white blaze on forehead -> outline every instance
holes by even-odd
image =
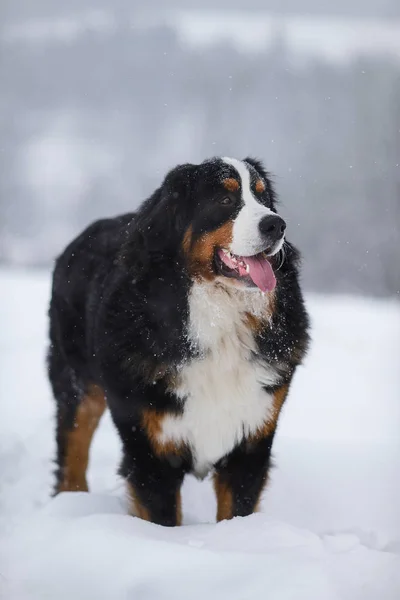
[[[257,201],[251,190],[251,181],[250,172],[245,162],[232,158],[225,157],[221,160],[235,169],[240,179],[242,192],[243,205],[233,224],[233,230],[232,241],[230,250],[235,254],[243,256],[251,256],[264,250],[265,243],[262,239],[259,229],[259,224],[262,218],[275,213]]]

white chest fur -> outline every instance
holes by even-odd
[[[167,441],[185,442],[191,447],[194,457],[196,474],[203,477],[213,464],[230,451],[243,437],[255,432],[271,415],[273,398],[262,387],[277,384],[279,376],[270,366],[251,357],[256,348],[252,332],[246,323],[246,311],[256,315],[265,309],[267,299],[257,292],[226,291],[223,287],[207,284],[194,284],[190,298],[189,340],[202,352],[202,357],[194,359],[180,371],[180,383],[176,392],[184,404],[183,414],[179,416],[169,416],[163,421],[162,440]]]

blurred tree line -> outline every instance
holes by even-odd
[[[400,287],[400,64],[389,59],[364,59],[341,65],[319,61],[295,62],[279,36],[272,50],[257,54],[242,54],[226,43],[198,50],[182,46],[171,29],[159,26],[133,29],[122,24],[107,36],[90,31],[68,43],[4,43],[0,50],[1,87],[0,92],[0,260],[4,263],[48,266],[66,242],[91,220],[135,208],[159,182],[168,168],[181,161],[200,161],[213,155],[256,156],[264,159],[275,180],[289,226],[290,237],[300,246],[304,257],[304,279],[307,287],[319,291],[398,296]]]

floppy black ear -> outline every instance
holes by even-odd
[[[183,229],[190,217],[193,206],[191,199],[194,189],[196,181],[197,165],[187,163],[176,167],[167,174],[161,187],[161,199],[157,209],[163,214],[163,226],[169,225],[172,238],[175,231],[179,236],[184,233]],[[165,218],[166,217],[164,207],[167,207],[167,211],[169,223],[166,223]]]
[[[180,245],[191,214],[192,207],[191,196],[195,183],[196,165],[184,164],[176,167],[167,174],[161,186],[144,202],[130,225],[127,242],[124,246],[122,253],[124,263],[138,266],[141,270],[147,267],[152,263],[161,261],[165,259],[171,259],[180,249]]]
[[[271,174],[266,170],[261,160],[252,157],[248,157],[243,160],[252,166],[258,173],[265,182],[268,194],[272,207],[274,207],[277,201],[277,197],[275,192],[271,178]]]
[[[266,179],[268,178],[268,174],[261,160],[251,157],[246,157],[243,161],[249,164],[259,173],[261,177]]]

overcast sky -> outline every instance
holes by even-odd
[[[1,0],[0,7],[0,18],[31,18],[37,16],[52,16],[56,14],[87,9],[105,8],[109,9],[122,10],[148,9],[157,7],[161,9],[178,7],[183,8],[218,8],[235,9],[239,8],[268,10],[281,13],[337,15],[362,16],[366,17],[387,18],[400,17],[400,0],[334,0],[274,0],[148,0],[144,1],[130,0],[67,0],[16,0]]]

